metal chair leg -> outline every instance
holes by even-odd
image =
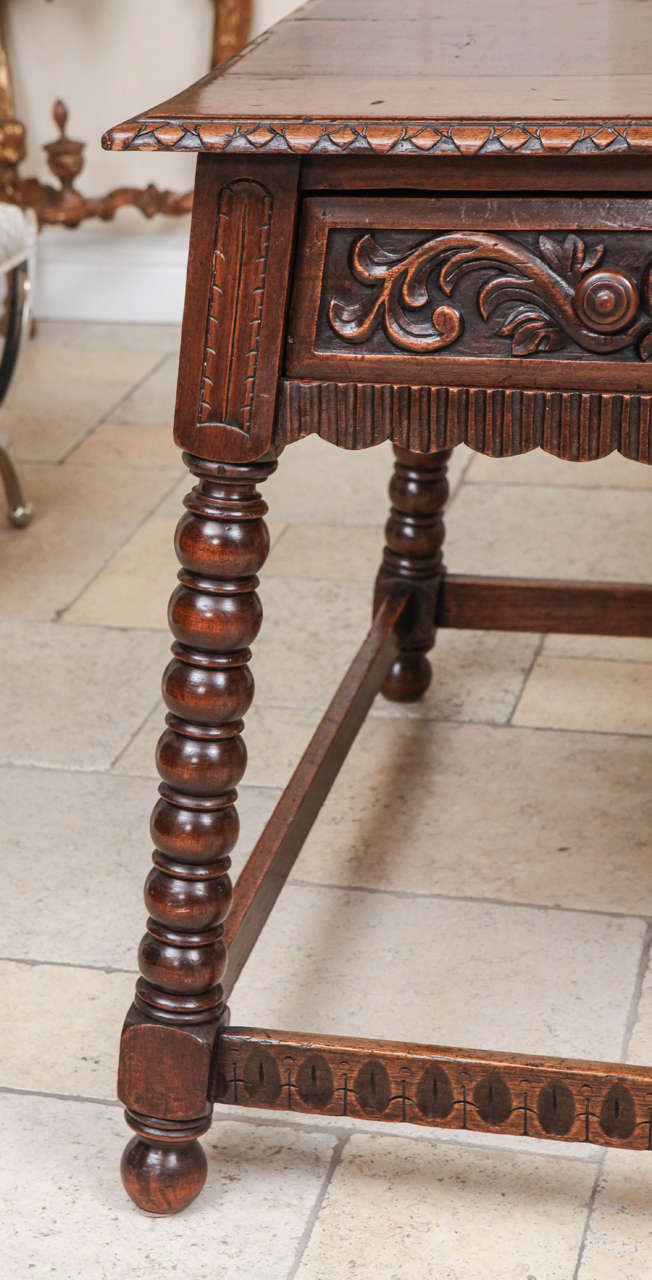
[[[15,527],[24,527],[29,524],[33,514],[33,507],[25,498],[18,475],[6,449],[0,444],[0,474],[4,487],[8,505],[8,518]]]
[[[30,318],[30,298],[31,286],[29,261],[25,260],[12,269],[9,275],[9,296],[7,312],[7,328],[4,348],[0,362],[0,404],[4,401],[16,368]],[[16,470],[5,447],[0,444],[0,473],[7,499],[9,520],[15,527],[24,527],[29,524],[33,514],[33,507],[26,499]]]

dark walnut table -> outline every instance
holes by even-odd
[[[455,444],[504,458],[538,447],[578,463],[617,451],[644,464],[651,462],[652,346],[652,7],[637,0],[492,0],[401,0],[312,0],[227,65],[163,105],[109,131],[104,144],[113,149],[186,151],[198,154],[175,432],[195,481],[176,535],[180,579],[169,604],[174,654],[162,680],[168,717],[158,748],[161,793],[153,814],[154,865],[146,884],[148,928],[140,949],[140,978],[123,1033],[119,1092],[134,1132],[123,1159],[124,1185],[141,1208],[167,1214],[188,1205],[204,1183],[207,1164],[198,1139],[209,1127],[213,1103],[414,1123],[642,1149],[652,1146],[652,1068],[229,1025],[226,1002],[377,691],[394,700],[416,700],[430,683],[429,652],[438,627],[652,636],[651,586],[445,576],[442,555],[447,461]],[[232,892],[228,871],[238,831],[235,789],[246,769],[242,719],[253,697],[249,647],[262,624],[256,579],[269,547],[258,485],[272,473],[284,448],[312,432],[348,450],[391,439],[396,448],[389,517],[371,627]]]

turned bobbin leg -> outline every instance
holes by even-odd
[[[386,542],[381,566],[376,581],[374,609],[378,607],[388,590],[398,582],[412,589],[410,604],[398,625],[400,651],[382,687],[383,695],[392,701],[414,701],[429,688],[432,673],[427,654],[435,642],[435,613],[438,589],[444,570],[442,547],[445,533],[443,511],[448,497],[447,464],[451,450],[430,454],[418,454],[395,446],[395,465],[389,488],[391,503],[390,515],[385,528]]]
[[[187,511],[177,527],[176,548],[181,565],[179,583],[170,600],[169,619],[175,642],[163,680],[167,726],[158,744],[157,763],[162,782],[151,825],[155,849],[144,893],[150,919],[139,952],[140,978],[123,1033],[118,1091],[134,1134],[123,1155],[122,1174],[126,1190],[141,1208],[160,1215],[185,1207],[200,1191],[206,1178],[206,1159],[197,1138],[211,1125],[210,1070],[215,1033],[228,1018],[220,982],[227,962],[222,928],[231,902],[230,856],[238,835],[235,789],[247,765],[241,721],[254,696],[249,646],[259,631],[262,615],[256,574],[267,556],[269,540],[263,517],[267,509],[255,487],[276,468],[273,459],[251,464],[217,464],[186,454],[184,460],[199,482],[185,500]]]

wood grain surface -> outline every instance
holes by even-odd
[[[103,144],[108,148],[183,149],[287,152],[424,154],[544,154],[568,152],[608,156],[618,151],[648,151],[652,145],[652,68],[649,6],[639,0],[592,0],[574,5],[562,0],[493,0],[461,0],[453,5],[442,0],[404,0],[400,7],[391,0],[366,0],[356,4],[311,0],[254,41],[241,55],[175,97],[109,131]]]
[[[652,1149],[652,1068],[638,1066],[350,1038],[236,1027],[226,1030],[215,1043],[212,1098],[229,1105],[480,1131],[645,1150]]]

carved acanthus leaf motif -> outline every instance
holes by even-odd
[[[637,342],[641,360],[652,357],[652,265],[648,263],[640,290],[627,272],[601,266],[606,248],[601,243],[588,250],[580,237],[571,233],[560,243],[542,234],[538,240],[540,257],[515,240],[495,233],[468,231],[442,234],[406,251],[381,248],[371,234],[361,236],[355,244],[351,262],[352,274],[360,283],[377,289],[373,298],[350,304],[333,299],[328,309],[331,327],[345,342],[363,344],[380,326],[396,348],[420,355],[450,347],[464,332],[464,316],[452,303],[441,303],[429,316],[422,314],[430,299],[428,284],[433,275],[441,292],[450,297],[459,281],[468,274],[482,271],[490,276],[477,291],[477,307],[485,322],[500,309],[516,303],[508,313],[503,312],[499,334],[510,339],[514,357],[562,349],[569,339],[588,351],[603,354],[619,351]]]
[[[463,332],[463,321],[455,307],[444,305],[438,306],[427,321],[418,321],[409,315],[428,303],[427,281],[431,268],[427,245],[406,255],[403,250],[394,252],[380,247],[371,235],[364,235],[355,245],[352,261],[353,274],[362,283],[372,285],[380,282],[383,286],[366,315],[362,304],[347,305],[334,300],[330,303],[329,316],[333,328],[348,341],[358,344],[363,343],[381,323],[391,341],[402,348],[415,353],[427,353],[452,344]]]

